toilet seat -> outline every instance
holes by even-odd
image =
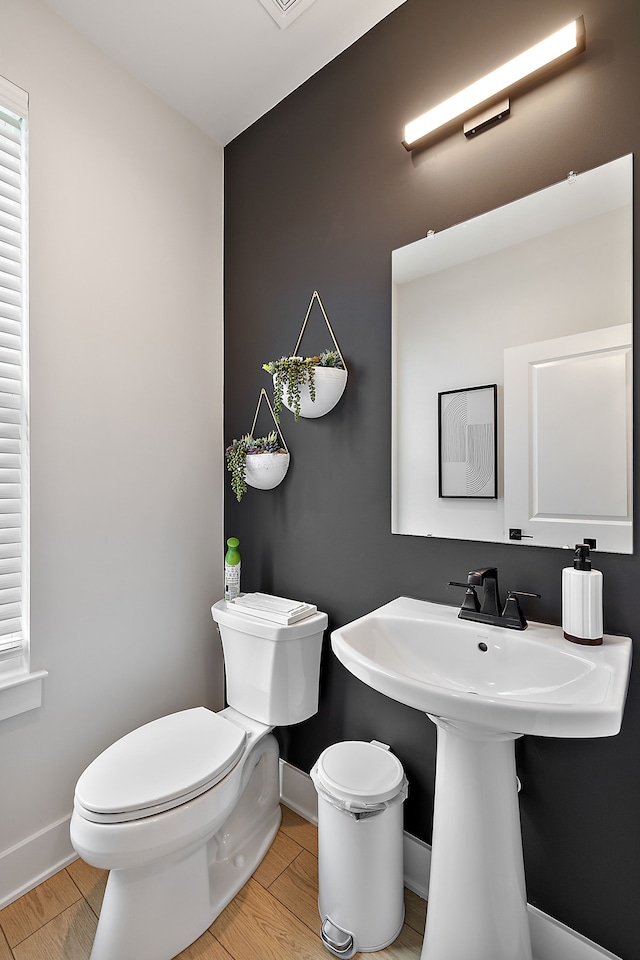
[[[133,731],[111,745],[90,764],[78,780],[75,796],[75,805],[82,817],[95,822],[114,823],[135,820],[168,810],[198,796],[211,788],[230,772],[242,754],[246,738],[246,732],[222,716],[202,707],[171,714],[151,722]]]

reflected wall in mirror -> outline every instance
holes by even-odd
[[[601,551],[632,553],[632,155],[587,172],[393,252],[392,443],[392,529],[393,533],[499,542],[514,539],[513,531],[521,531],[523,544],[565,547],[590,537]],[[438,497],[438,394],[490,383],[498,383],[498,499]]]

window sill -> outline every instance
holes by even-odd
[[[4,680],[0,674],[0,721],[27,711],[40,707],[42,700],[42,681],[48,675],[46,670],[31,672],[5,678]]]

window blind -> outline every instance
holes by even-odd
[[[28,605],[26,593],[26,563],[28,551],[28,443],[27,338],[27,217],[26,186],[28,98],[25,92],[0,77],[0,661],[14,658],[25,652],[28,632]]]

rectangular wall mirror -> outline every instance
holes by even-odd
[[[582,174],[392,252],[392,533],[565,547],[589,537],[600,551],[632,553],[632,357],[633,157],[629,155]],[[472,401],[475,387],[497,385],[497,424],[486,426]],[[492,457],[492,437],[496,442],[497,496],[478,497],[479,483]],[[438,395],[453,391],[457,402],[449,418],[447,443],[443,447]],[[443,451],[456,462],[445,467],[456,476],[456,497],[440,497]]]

